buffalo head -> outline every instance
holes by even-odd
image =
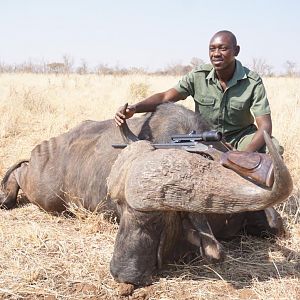
[[[130,134],[131,138],[127,139],[130,145],[120,153],[112,168],[107,182],[109,195],[121,209],[120,225],[115,244],[115,248],[111,264],[111,272],[117,281],[138,284],[147,282],[154,270],[158,267],[179,248],[183,241],[190,242],[199,247],[203,256],[211,260],[219,260],[223,258],[221,246],[215,239],[205,216],[211,214],[218,214],[239,213],[262,210],[286,199],[292,191],[292,181],[289,172],[269,137],[265,132],[264,137],[274,165],[274,183],[271,189],[259,186],[230,170],[223,167],[217,162],[210,160],[199,155],[176,149],[155,150],[148,141],[139,141]],[[127,127],[125,132],[130,132]]]

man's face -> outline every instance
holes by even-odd
[[[238,53],[238,46],[234,46],[232,40],[229,35],[223,34],[219,35],[217,35],[212,38],[209,45],[209,54],[210,60],[213,66],[217,71],[226,69],[227,68],[233,64],[235,60],[235,57]]]

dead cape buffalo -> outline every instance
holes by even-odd
[[[111,273],[117,281],[138,285],[148,283],[155,270],[187,249],[199,250],[203,257],[211,261],[218,261],[224,257],[221,245],[217,240],[231,238],[243,230],[251,234],[279,234],[283,231],[281,218],[271,206],[286,199],[292,190],[292,181],[287,169],[268,136],[265,137],[274,165],[274,183],[271,189],[260,187],[215,162],[199,155],[176,149],[154,150],[149,142],[168,142],[172,134],[183,134],[195,130],[199,132],[209,129],[209,125],[198,115],[180,105],[164,104],[153,113],[128,121],[129,128],[142,140],[132,144],[123,150],[112,149],[111,143],[123,143],[119,130],[111,119],[100,122],[86,121],[68,132],[37,145],[32,151],[30,160],[17,163],[8,170],[2,181],[1,207],[12,208],[16,205],[16,198],[20,188],[29,200],[48,212],[62,212],[67,209],[70,202],[76,202],[91,210],[114,211],[119,217],[119,226],[113,255],[110,266]]]

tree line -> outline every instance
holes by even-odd
[[[193,57],[188,64],[174,63],[168,65],[161,69],[153,71],[148,71],[147,69],[140,67],[130,67],[128,68],[116,66],[110,66],[106,64],[100,64],[95,67],[89,67],[86,61],[82,59],[79,65],[75,66],[74,59],[70,56],[64,55],[60,61],[54,62],[32,63],[34,62],[29,61],[19,64],[10,64],[0,63],[0,73],[27,73],[70,74],[74,73],[81,74],[118,75],[140,74],[161,75],[171,75],[178,76],[186,74],[199,65],[205,63],[205,61],[197,57]],[[267,63],[265,59],[257,58],[253,58],[249,65],[245,65],[256,72],[261,76],[266,77],[284,76],[289,77],[300,77],[300,71],[297,67],[297,65],[294,61],[287,60],[284,65],[284,71],[279,74],[274,72],[273,66]]]

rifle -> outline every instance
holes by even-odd
[[[237,151],[223,139],[221,132],[215,131],[206,131],[199,133],[193,131],[188,134],[183,134],[171,135],[171,143],[156,143],[150,144],[156,149],[179,149],[202,155],[212,160],[219,162],[223,166],[236,172],[240,175],[255,182],[255,183],[269,187],[273,186],[274,178],[273,165],[270,156],[264,153]],[[113,144],[112,147],[119,149],[125,148],[128,144]]]

